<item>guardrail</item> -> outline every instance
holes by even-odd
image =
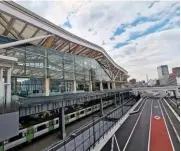
[[[103,95],[108,96],[110,94],[119,93],[117,92],[121,92],[125,93],[124,92],[132,89],[118,89],[120,90],[116,90],[102,91],[91,92],[77,93],[65,93],[64,95],[64,93],[60,95],[50,96],[35,96],[23,98],[20,98],[18,101],[22,104],[26,103],[25,104],[29,102],[29,104],[39,103],[38,104],[41,102],[43,103],[48,102],[53,102],[51,101],[56,102],[56,101],[60,102],[61,101],[72,100],[89,97],[93,97],[94,99],[94,96],[100,95],[105,96]]]
[[[75,132],[71,133],[66,139],[58,143],[54,144],[48,148],[43,151],[85,151],[89,150],[94,147],[97,142],[99,142],[102,137],[104,138],[104,137],[108,132],[118,121],[131,107],[132,106],[123,106],[129,102],[133,101],[134,103],[137,102],[133,99],[130,99],[130,100],[126,102],[122,105],[116,108],[102,117],[101,117],[98,119],[94,120],[94,116],[93,118],[93,122],[90,123],[84,127],[80,129]],[[126,107],[126,111],[125,109]]]

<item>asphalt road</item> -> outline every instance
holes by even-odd
[[[180,149],[180,145],[179,141],[180,137],[180,122],[176,117],[172,111],[168,106],[164,100],[156,99],[147,99],[144,103],[140,103],[139,106],[142,104],[141,108],[139,113],[130,115],[123,125],[119,128],[115,134],[115,136],[112,142],[112,138],[108,141],[102,149],[101,151],[110,151],[112,147],[114,149],[111,151],[151,151],[155,150],[164,151],[179,151]],[[117,144],[115,140],[115,139],[116,138],[117,142]]]

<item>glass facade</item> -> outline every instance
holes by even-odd
[[[22,80],[25,82],[15,82],[22,85],[17,87],[21,88],[20,89],[33,91],[38,90],[38,92],[42,92],[44,88],[44,81],[45,77],[50,78],[50,88],[52,92],[56,92],[73,91],[74,83],[73,81],[76,80],[76,90],[84,90],[88,92],[90,80],[93,84],[93,90],[97,90],[97,86],[100,81],[110,81],[110,79],[106,72],[103,69],[96,60],[87,57],[79,56],[73,54],[55,51],[56,50],[30,45],[26,45],[18,47],[7,49],[0,50],[0,55],[12,56],[18,58],[18,62],[14,66],[12,72],[12,76],[26,78],[26,80]],[[11,89],[14,89],[13,85]]]

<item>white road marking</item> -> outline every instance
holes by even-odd
[[[99,142],[99,143],[96,144],[95,148],[91,149],[91,151],[96,151],[101,150],[108,141],[116,132],[120,127],[126,120],[129,116],[130,113],[133,112],[133,111],[143,99],[142,97],[128,112],[124,115],[123,116],[119,121],[118,124],[115,125],[114,128],[111,129],[104,137],[104,138],[102,137]]]
[[[147,151],[151,150],[150,149],[150,143],[151,131],[151,127],[152,115],[152,111],[153,99],[152,100],[151,108],[150,119],[150,123],[149,132],[148,145],[147,149],[149,149]]]
[[[172,121],[171,120],[171,119],[166,109],[165,108],[165,107],[162,101],[161,102],[161,103],[164,109],[166,114],[168,117],[169,121],[171,124],[174,131],[179,142],[180,142],[180,138],[177,131],[176,130],[176,129]]]
[[[141,112],[138,118],[137,119],[137,120],[131,132],[131,134],[130,134],[128,139],[123,149],[123,151],[125,151],[129,142],[134,131],[139,120],[141,116],[146,104],[147,104],[147,100],[146,99],[146,103],[145,103]]]
[[[156,108],[158,108],[158,106],[153,106]]]
[[[164,101],[173,113],[176,117],[179,122],[180,122],[180,117],[178,115],[168,103],[164,98]]]
[[[160,116],[154,116],[155,119],[158,120],[160,119]]]
[[[176,107],[177,105],[172,99],[168,98]]]
[[[114,151],[114,134],[112,137],[111,150],[112,151]]]
[[[161,113],[163,117],[164,121],[167,131],[169,137],[172,147],[173,151],[175,151],[175,148],[174,148],[172,140],[169,132],[168,127],[166,123],[166,122],[162,109],[160,103],[160,101],[158,101],[159,106],[161,111]]]
[[[119,145],[118,144],[117,139],[114,133],[114,139],[115,139],[118,151],[120,151]]]

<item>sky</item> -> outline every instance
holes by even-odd
[[[104,48],[117,64],[127,70],[130,77],[129,79],[134,78],[138,80],[146,80],[146,76],[147,74],[149,79],[158,78],[157,71],[157,66],[165,64],[169,66],[169,72],[171,72],[171,67],[180,66],[180,5],[179,1],[109,1],[111,0],[103,1],[98,0],[90,1],[92,0],[84,1],[73,0],[59,1],[34,1],[16,1],[16,2],[57,25],[66,30],[98,45]]]

